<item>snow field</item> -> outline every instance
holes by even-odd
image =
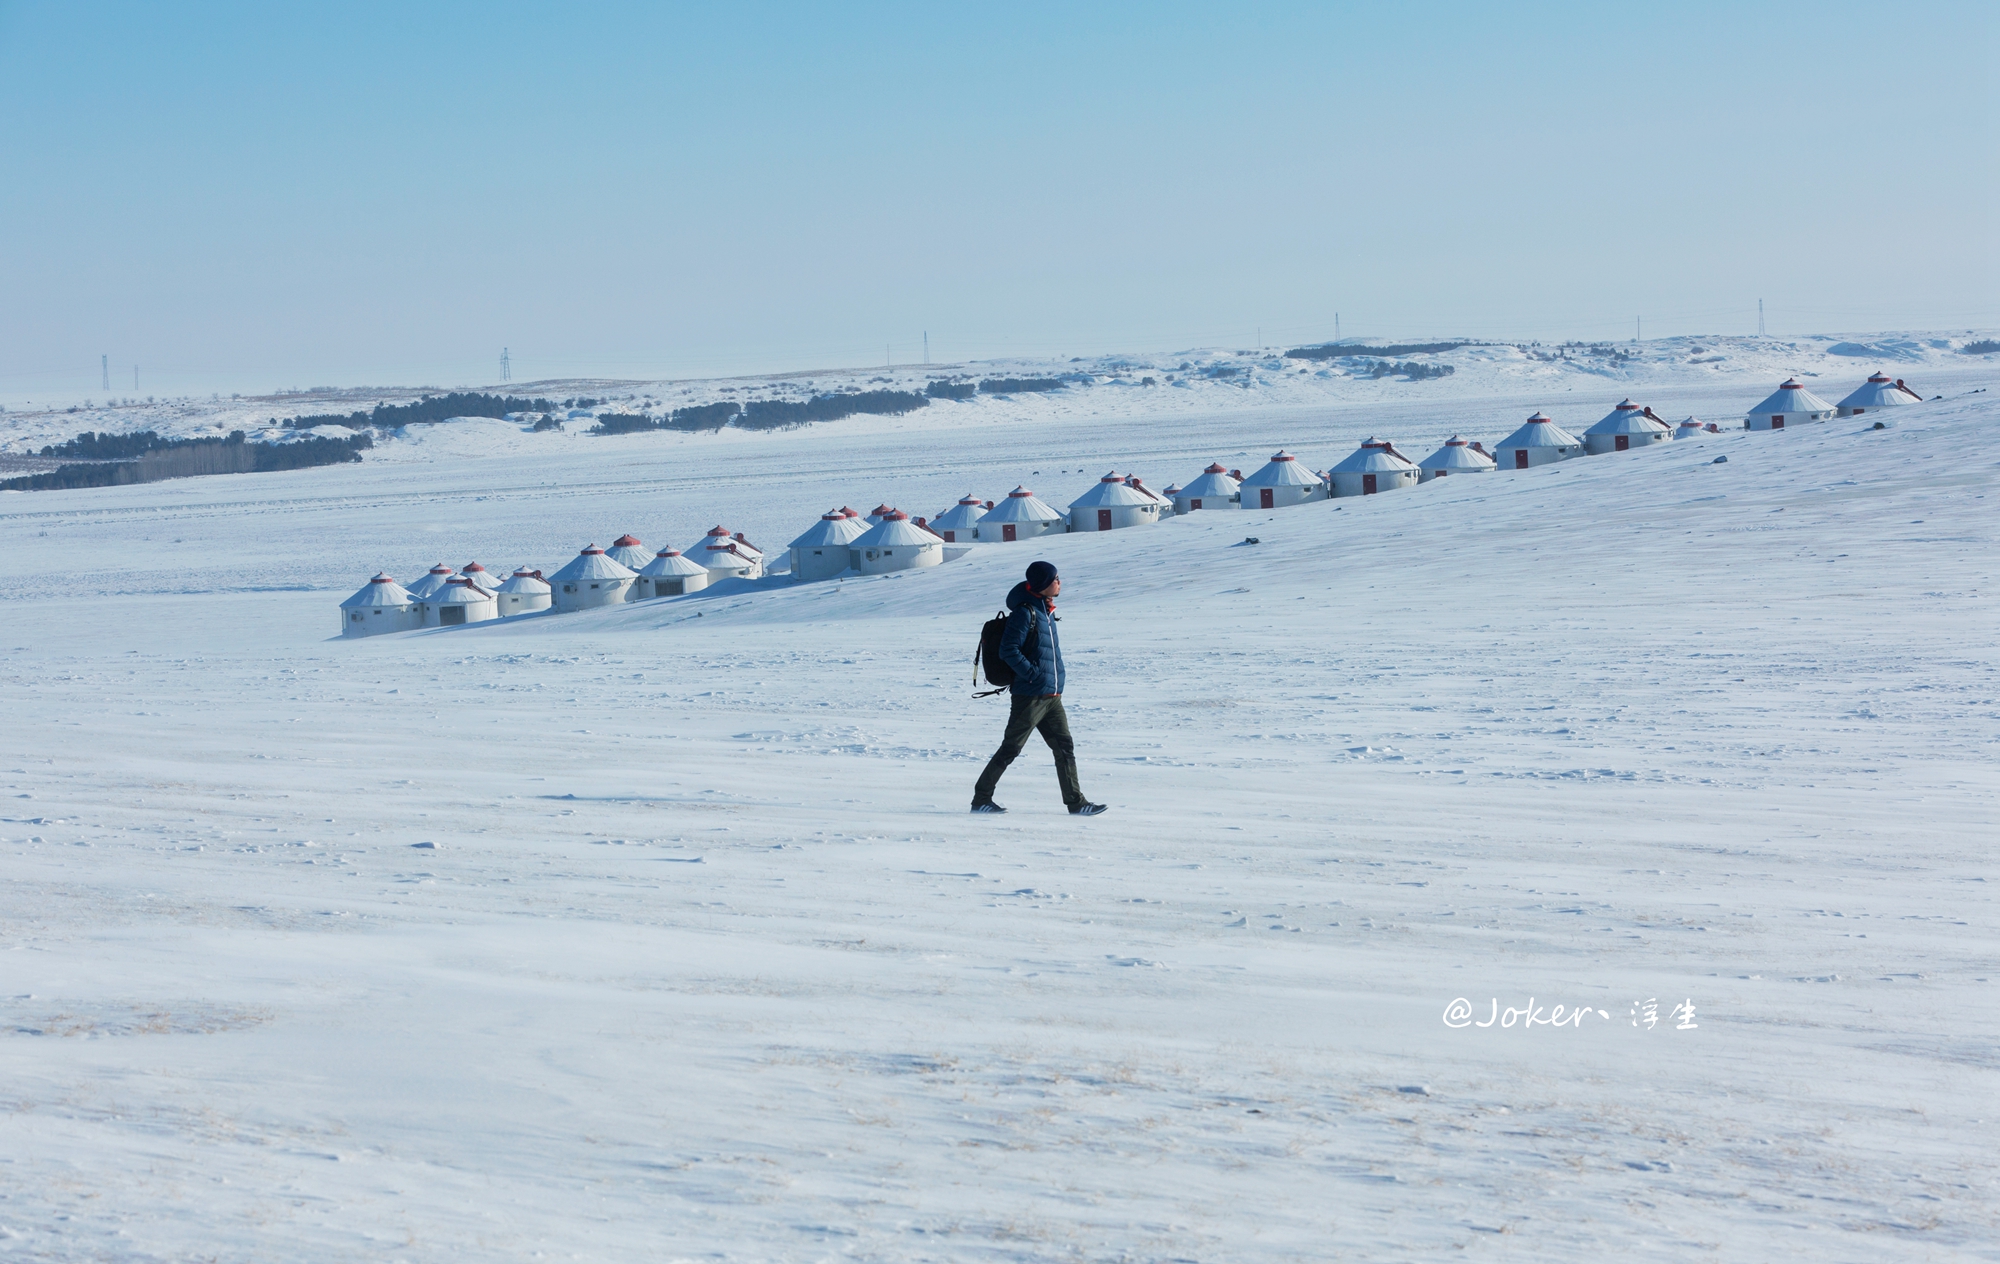
[[[947,449],[925,432],[823,430],[642,451],[647,435],[534,468],[476,457],[22,497],[0,502],[9,721],[0,740],[5,1126],[0,1242],[28,1257],[964,1259],[1606,1258],[1989,1258],[1994,1238],[1994,908],[1987,871],[1997,786],[1992,404],[1959,397],[1899,412],[1883,433],[1856,419],[1776,434],[1733,434],[1286,511],[1195,514],[1155,528],[994,547],[930,571],[795,587],[745,586],[597,612],[341,643],[333,605],[377,565],[544,562],[624,529],[679,546],[720,520],[774,553],[826,506],[884,499],[914,513],[1011,487],[1025,467],[1075,471],[1028,484],[1058,504],[1112,467],[1162,485],[1214,457],[1288,447],[1324,467],[1372,432],[1417,447],[1384,409],[1014,426]],[[976,628],[1034,555],[1056,561],[1084,788],[1115,811],[1084,823],[1063,816],[1038,742],[1001,783],[1002,819],[964,814],[1005,706],[967,698]],[[1582,1028],[1446,1027],[1457,999],[1592,1008]],[[1513,398],[1453,400],[1438,429],[1533,411]]]

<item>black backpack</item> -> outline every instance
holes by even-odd
[[[1006,691],[1015,679],[1015,672],[1004,660],[999,651],[1000,640],[1009,618],[1008,612],[1002,611],[983,625],[979,644],[974,657],[974,673],[975,697],[986,697]],[[983,692],[977,689],[982,661],[987,682],[997,687]]]

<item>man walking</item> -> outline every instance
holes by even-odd
[[[1031,732],[1039,731],[1053,754],[1063,799],[1072,815],[1093,816],[1106,811],[1105,805],[1088,802],[1080,791],[1073,745],[1061,699],[1065,679],[1054,610],[1062,585],[1055,565],[1038,559],[1027,568],[1026,581],[1013,587],[1005,600],[1010,615],[1000,638],[1000,657],[1014,673],[1010,712],[1003,741],[976,782],[971,812],[996,814],[1007,810],[992,799],[999,779],[1026,745]]]

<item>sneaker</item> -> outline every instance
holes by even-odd
[[[996,814],[1004,813],[1008,810],[995,802],[990,801],[976,802],[972,804],[970,811],[976,813]]]
[[[1091,803],[1087,801],[1071,807],[1069,811],[1071,815],[1086,816],[1093,816],[1101,814],[1108,810],[1105,804]]]

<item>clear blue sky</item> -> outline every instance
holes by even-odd
[[[696,375],[916,360],[927,329],[934,359],[1079,353],[1303,341],[1343,333],[1380,336],[1629,337],[1639,315],[1648,334],[1752,331],[1761,295],[1774,333],[2000,324],[1995,4],[984,6],[0,3],[0,398],[96,394],[98,355],[109,354],[120,394],[138,363],[145,393],[333,384],[490,382],[505,344],[519,377]]]

